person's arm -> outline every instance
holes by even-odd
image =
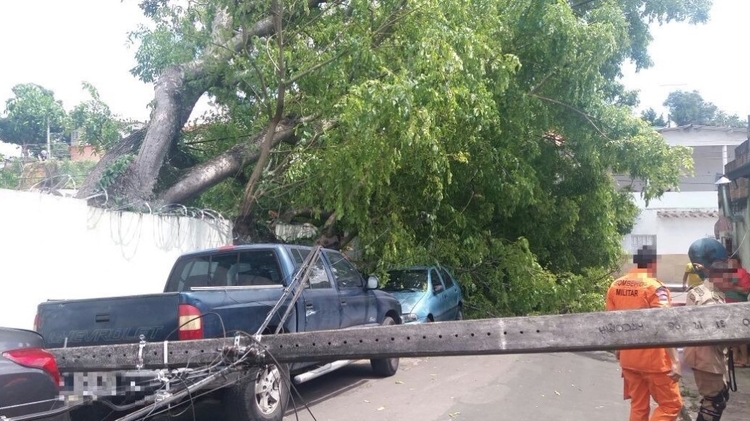
[[[687,288],[687,282],[688,274],[687,270],[686,270],[683,275],[682,282],[682,286],[683,290],[686,290]]]
[[[665,348],[665,349],[671,360],[671,369],[669,375],[674,381],[678,381],[681,377],[681,365],[678,352],[676,348]]]

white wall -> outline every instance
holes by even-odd
[[[718,210],[718,198],[716,190],[711,192],[667,192],[658,200],[651,200],[648,207],[638,194],[634,194],[634,198],[637,205],[641,210],[631,234],[624,236],[622,243],[623,249],[627,252],[632,252],[632,235],[657,235],[657,253],[661,255],[676,254],[686,254],[690,244],[697,239],[708,236],[714,238],[714,226],[719,217],[687,217],[671,218],[658,216],[658,211],[688,211],[693,210],[709,212]]]
[[[692,125],[678,127],[659,129],[658,131],[670,146],[689,146],[693,147],[702,146],[727,145],[733,149],[733,148],[748,139],[749,131],[744,128],[733,128],[710,126],[705,126]]]
[[[84,201],[36,193],[0,190],[0,282],[3,291],[0,312],[0,326],[31,328],[38,303],[50,299],[85,298],[161,292],[174,260],[184,252],[231,244],[231,225],[221,220],[106,211],[101,209],[88,207]]]
[[[650,209],[654,210],[669,209],[711,209],[716,210],[718,207],[718,194],[716,188],[712,191],[680,192],[666,192],[663,196],[658,199],[651,200],[647,207],[644,199],[640,198],[640,194],[633,194],[634,201],[640,209]]]

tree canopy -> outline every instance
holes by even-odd
[[[642,119],[647,122],[652,126],[657,127],[663,127],[667,126],[668,122],[664,119],[663,114],[656,115],[658,114],[653,108],[649,108],[646,110],[642,111],[641,116]]]
[[[718,109],[716,105],[710,102],[704,100],[698,91],[694,91],[690,92],[678,90],[670,93],[663,105],[669,108],[669,118],[679,126],[692,124],[734,127],[743,127],[747,124],[737,115],[729,115],[725,112]]]
[[[648,67],[649,22],[706,21],[711,0],[624,0],[581,2],[518,0],[339,2],[238,1],[215,0],[185,5],[163,0],[143,0],[141,6],[154,25],[137,29],[130,37],[139,44],[133,74],[156,85],[150,124],[110,148],[79,193],[82,198],[99,192],[106,177],[107,195],[135,208],[176,203],[215,208],[233,215],[238,242],[270,239],[276,223],[309,222],[321,228],[320,244],[346,249],[356,239],[362,262],[377,271],[394,264],[437,261],[457,268],[476,315],[519,314],[596,306],[608,272],[621,257],[620,238],[631,229],[637,211],[628,193],[617,190],[611,174],[622,174],[648,181],[643,195],[649,200],[678,184],[680,172],[691,168],[689,151],[671,147],[631,110],[637,98],[618,82],[624,60],[633,60],[639,68]],[[222,109],[199,126],[184,129],[196,101],[207,93]]]
[[[52,91],[36,84],[29,83],[13,86],[12,91],[14,96],[6,101],[4,117],[0,118],[0,137],[8,142],[18,144],[37,144],[46,142],[48,125],[51,133],[58,134],[63,133],[66,113],[60,100],[56,100]]]
[[[120,129],[122,124],[118,119],[111,111],[108,105],[101,99],[97,90],[94,86],[84,81],[81,86],[89,93],[90,99],[79,104],[72,110],[69,116],[68,125],[70,131],[76,131],[78,136],[78,141],[84,144],[90,144],[102,150],[106,150],[120,139]]]

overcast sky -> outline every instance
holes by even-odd
[[[654,27],[652,34],[654,39],[648,49],[655,66],[636,74],[632,65],[626,66],[624,82],[630,89],[640,89],[641,108],[651,107],[663,111],[662,104],[670,92],[675,90],[698,91],[705,100],[713,103],[730,114],[737,114],[744,120],[750,112],[750,69],[748,65],[748,42],[750,38],[750,0],[714,0],[710,22],[700,25],[693,25],[681,23],[671,23],[661,27]]]
[[[3,101],[12,96],[11,89],[15,84],[33,82],[53,90],[68,110],[87,97],[81,86],[81,81],[88,81],[98,89],[104,101],[121,117],[145,120],[148,116],[146,105],[153,97],[153,87],[139,81],[128,72],[135,64],[133,48],[127,48],[127,32],[145,21],[135,0],[0,0],[0,55],[3,63],[0,69],[0,111],[4,109]],[[749,40],[747,20],[750,16],[750,0],[715,0],[710,23],[703,25],[672,24],[654,29],[650,52],[655,65],[650,69],[634,74],[631,66],[626,66],[624,81],[628,87],[640,90],[641,108],[653,107],[660,111],[668,93],[674,90],[698,90],[704,98],[730,114],[735,113],[744,119],[750,112],[750,73],[743,65]]]

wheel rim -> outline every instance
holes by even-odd
[[[463,313],[461,308],[458,309],[456,320],[463,320]]]
[[[280,371],[275,365],[263,367],[259,373],[255,383],[255,396],[257,405],[262,413],[268,415],[274,412],[280,404],[280,399],[282,382]]]

